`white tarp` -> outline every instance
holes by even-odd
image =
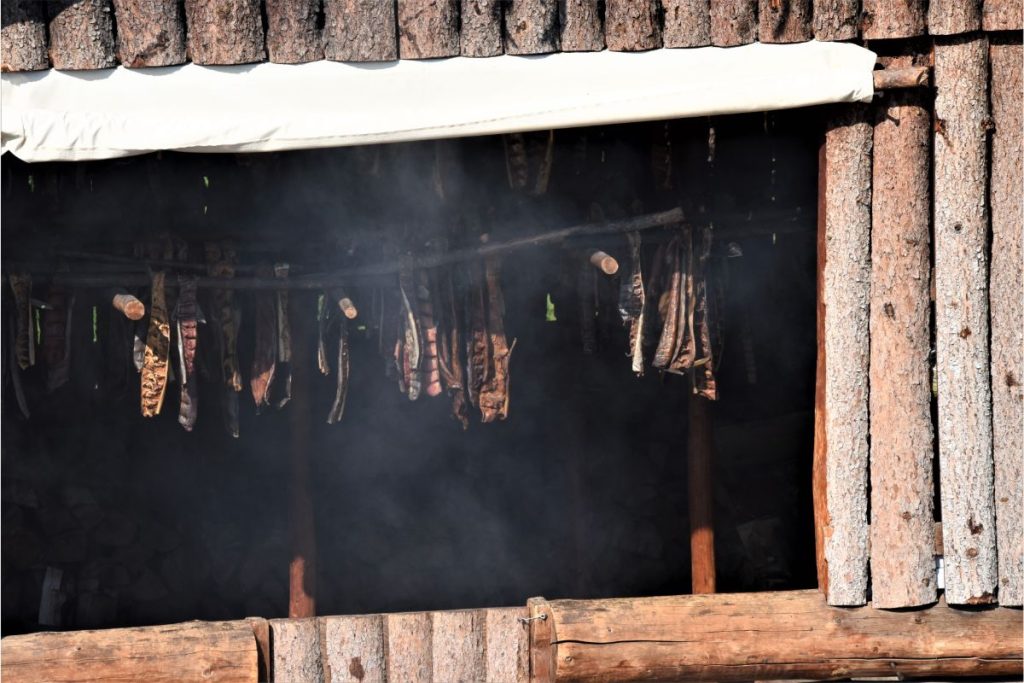
[[[203,152],[269,151],[416,140],[718,114],[785,109],[834,102],[868,101],[872,95],[873,52],[851,44],[810,42],[790,45],[753,44],[734,48],[665,49],[639,53],[565,53],[531,57],[459,58],[367,64],[322,61],[299,65],[262,64],[225,67],[184,66],[148,69],[116,69],[86,72],[4,73],[2,79],[0,122],[3,149],[27,161],[100,159],[164,150]]]

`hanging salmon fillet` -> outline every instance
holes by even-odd
[[[156,272],[152,274],[150,314],[141,378],[141,408],[143,417],[154,417],[161,412],[166,390],[169,369],[170,327],[165,296],[165,272]]]

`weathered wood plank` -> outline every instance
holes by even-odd
[[[305,63],[322,59],[324,54],[317,22],[320,5],[319,0],[266,0],[267,30],[266,43],[270,62],[278,63]]]
[[[825,345],[825,391],[827,508],[831,527],[824,532],[829,584],[826,591],[830,605],[860,605],[866,602],[868,557],[867,481],[868,477],[868,310],[870,279],[871,161],[872,129],[865,106],[850,105],[837,112],[828,123],[826,137],[826,251],[824,271]]]
[[[477,610],[435,612],[431,613],[432,625],[432,680],[436,682],[444,681],[454,683],[477,683],[486,679],[486,653],[485,620],[483,611]]]
[[[758,13],[759,23],[759,41],[763,43],[789,43],[804,42],[812,39],[813,35],[812,14],[812,0],[760,0]]]
[[[399,41],[399,56],[403,59],[422,59],[455,56],[460,53],[459,26],[459,0],[398,0],[397,10]]]
[[[529,627],[519,620],[527,616],[528,610],[521,607],[514,608],[493,608],[485,610],[486,683],[526,683],[529,679]]]
[[[0,5],[0,65],[0,72],[13,72],[43,70],[50,67],[47,49],[47,27],[42,4],[35,0],[7,0]]]
[[[257,679],[257,648],[251,625],[245,621],[231,622],[191,622],[174,625],[88,631],[42,633],[2,638],[1,644],[0,675],[6,683],[35,683],[39,681],[58,683],[109,681],[144,681],[156,683],[174,683],[190,680],[211,681],[215,683],[247,683]]]
[[[902,38],[924,35],[926,31],[926,21],[925,0],[863,0],[863,18],[862,29],[863,37],[868,40]]]
[[[982,26],[985,31],[1019,31],[1024,29],[1024,2],[1020,0],[984,0],[982,14]]]
[[[388,683],[384,653],[384,642],[383,617],[379,615],[320,617],[320,649],[326,683]]]
[[[992,139],[990,198],[992,217],[992,256],[990,284],[993,415],[993,432],[999,585],[998,596],[1000,604],[1020,606],[1024,597],[1024,553],[1022,520],[1024,513],[1021,453],[1024,449],[1024,304],[1021,294],[1024,289],[1022,233],[1022,206],[1021,189],[1024,182],[1022,171],[1024,115],[1022,111],[1022,65],[1024,54],[1019,35],[1014,42],[1002,42],[990,46],[992,115],[995,128]]]
[[[930,329],[930,151],[931,117],[922,92],[901,91],[888,94],[875,111],[873,151],[870,334],[871,533],[870,554],[872,605],[877,608],[911,607],[935,602],[937,592],[934,557],[933,427],[931,418]]]
[[[187,60],[185,45],[185,25],[180,4],[174,0],[113,0],[117,29],[117,59],[125,67],[155,67],[182,64]]]
[[[549,53],[559,51],[558,8],[558,0],[517,0],[506,7],[505,22],[506,53],[516,55]]]
[[[266,58],[262,20],[259,0],[185,0],[188,54],[194,63],[204,65],[227,65],[261,62]]]
[[[813,14],[814,38],[820,41],[833,41],[852,40],[857,38],[860,32],[860,18],[861,4],[860,0],[813,0]]]
[[[987,135],[989,126],[987,44],[983,37],[937,40],[935,48],[936,119],[934,139],[935,300],[938,391],[938,407],[941,496],[945,556],[945,597],[952,605],[992,601],[997,575],[994,518],[988,287]]]
[[[756,41],[758,29],[757,12],[758,0],[710,0],[711,44],[715,46],[726,47],[748,44]]]
[[[502,4],[500,0],[462,0],[460,16],[461,20],[460,47],[462,56],[477,57],[486,57],[500,55],[504,52],[502,28]]]
[[[559,5],[560,49],[565,52],[584,51],[598,51],[605,48],[605,40],[602,19],[598,5],[598,0],[560,0]]]
[[[812,472],[812,498],[814,517],[816,574],[818,590],[827,595],[829,583],[825,546],[830,526],[827,498],[827,463],[826,398],[825,389],[826,379],[825,330],[825,268],[827,255],[826,220],[828,170],[827,165],[827,135],[822,135],[819,143],[818,158],[818,181],[816,243],[816,351]]]
[[[325,22],[323,34],[325,58],[330,60],[359,62],[390,61],[398,58],[395,5],[394,0],[325,0],[323,5]]]
[[[306,683],[324,683],[324,672],[321,654],[319,626],[317,618],[269,620],[272,646],[272,675],[274,681],[302,681]]]
[[[432,623],[430,613],[404,613],[400,614],[389,614],[384,617],[386,670],[389,682],[400,681],[407,683],[431,683],[433,669],[432,644]]]
[[[927,609],[900,611],[829,608],[818,591],[788,591],[784,592],[578,601],[570,600],[543,602],[534,608],[550,613],[547,635],[553,640],[553,674],[545,680],[655,681],[704,680],[725,682],[773,679],[820,679],[898,676],[986,675],[1019,676],[1022,669],[1020,612],[993,607],[974,611],[952,609],[941,603]]]
[[[711,44],[710,5],[709,0],[662,0],[664,11],[663,43],[666,48],[681,48],[706,46]]]
[[[54,69],[67,70],[85,70],[109,68],[116,65],[113,25],[113,15],[110,0],[55,0],[48,4],[49,26],[49,55]]]
[[[605,41],[609,50],[616,51],[645,51],[662,47],[661,29],[658,15],[658,2],[654,0],[605,0]]]
[[[976,31],[981,28],[981,0],[929,0],[927,19],[929,35],[951,35]]]

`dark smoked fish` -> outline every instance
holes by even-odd
[[[337,316],[340,317],[337,366],[337,381],[335,398],[327,419],[327,424],[334,424],[340,421],[344,413],[345,405],[350,382],[350,366],[348,321],[342,316]]]
[[[619,312],[624,325],[629,329],[629,349],[632,371],[638,375],[642,375],[644,359],[643,346],[643,335],[645,324],[646,302],[641,264],[641,239],[638,232],[627,233],[630,249],[630,272],[628,277],[623,277],[620,285],[619,300]]]
[[[32,280],[28,274],[13,273],[8,276],[14,298],[16,315],[15,336],[15,351],[18,366],[22,371],[35,364],[35,345],[33,337],[33,312],[31,304]]]
[[[277,355],[277,369],[275,373],[275,380],[284,379],[282,384],[279,380],[273,384],[282,388],[281,394],[276,403],[276,408],[282,408],[290,401],[292,388],[292,373],[291,369],[292,347],[290,328],[288,289],[279,289],[276,295]],[[274,273],[277,278],[287,279],[289,274],[289,264],[275,264]]]
[[[211,318],[214,328],[222,384],[222,408],[224,423],[228,432],[234,439],[240,435],[239,418],[239,394],[243,387],[237,352],[237,345],[240,322],[240,311],[235,304],[233,290],[225,288],[210,290]],[[237,258],[234,248],[228,243],[209,242],[204,246],[208,273],[211,277],[229,279],[234,277]]]
[[[509,407],[509,366],[512,347],[508,345],[504,329],[504,301],[500,283],[501,263],[497,257],[488,257],[485,261],[485,272],[487,299],[487,330],[492,361],[492,367],[487,380],[480,390],[479,400],[482,422],[487,423],[498,419],[503,420],[507,418]]]
[[[272,292],[258,292],[255,298],[255,345],[250,380],[250,389],[258,412],[270,405],[269,390],[274,377],[278,352],[278,336],[277,296]],[[267,276],[272,272],[264,268],[259,271],[260,275]]]
[[[43,315],[43,340],[42,349],[44,360],[47,366],[47,390],[51,392],[66,384],[70,377],[70,336],[71,314],[74,303],[74,297],[60,282],[53,282],[48,293],[47,307]]]
[[[684,373],[691,368],[696,357],[696,344],[694,334],[694,261],[692,231],[687,227],[683,227],[683,234],[680,244],[680,261],[682,265],[681,292],[679,298],[679,316],[672,360],[666,369],[671,372]]]
[[[417,316],[415,290],[413,277],[411,271],[403,270],[399,276],[399,287],[401,298],[401,320],[399,337],[396,343],[396,356],[399,360],[398,368],[401,379],[400,385],[411,401],[419,399],[422,388],[422,379],[421,366],[423,354],[422,337]]]
[[[680,303],[683,276],[678,236],[671,240],[666,250],[666,265],[668,269],[665,278],[665,286],[660,295],[658,303],[659,315],[663,323],[661,335],[651,364],[656,368],[664,370],[668,368],[674,356],[678,327],[684,322],[680,320]]]
[[[714,306],[709,305],[709,299],[714,300],[715,293],[709,293],[708,278],[708,268],[711,249],[712,233],[711,228],[704,228],[701,232],[699,249],[696,267],[695,319],[698,360],[694,362],[693,382],[695,393],[710,400],[717,400],[717,387],[714,374],[715,368],[715,354],[713,348],[713,338],[712,327],[714,323],[710,319]]]
[[[151,290],[151,302],[149,308],[150,315],[141,378],[141,412],[144,417],[153,417],[160,413],[164,400],[169,373],[170,325],[165,295],[165,272],[153,272]]]
[[[197,278],[193,276],[184,276],[178,275],[178,297],[174,317],[177,335],[177,350],[180,363],[180,385],[179,424],[187,431],[192,431],[198,416],[198,380],[195,365],[198,337],[198,325],[201,320],[197,299]]]
[[[432,398],[441,394],[442,390],[438,357],[438,331],[434,313],[434,306],[431,295],[427,273],[421,270],[418,274],[418,285],[417,290],[418,308],[423,336],[423,381],[425,385],[425,393]]]
[[[431,280],[433,299],[437,303],[438,351],[438,359],[439,373],[444,387],[452,401],[452,417],[458,421],[464,430],[468,428],[468,416],[461,345],[461,321],[455,299],[452,273],[449,268],[440,275],[436,271],[432,271]]]
[[[467,384],[469,403],[475,407],[480,407],[480,394],[483,388],[490,380],[493,369],[491,341],[488,332],[487,304],[488,294],[481,264],[475,261],[469,265],[468,272],[467,308],[468,326],[467,350],[468,362]]]

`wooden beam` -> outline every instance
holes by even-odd
[[[984,0],[982,12],[982,26],[985,31],[1019,31],[1024,29],[1024,2],[1020,0]]]
[[[824,134],[820,140],[818,159],[818,190],[816,256],[816,360],[812,472],[812,496],[814,519],[816,570],[818,589],[826,595],[829,586],[827,557],[825,552],[826,540],[830,534],[830,521],[828,515],[827,492],[827,449],[825,384],[826,380],[824,276],[827,256],[826,241],[826,205],[828,172],[827,168],[826,139]]]
[[[175,0],[113,0],[117,31],[117,58],[121,65],[131,68],[168,66],[186,63],[187,58],[185,47],[185,23],[180,4]]]
[[[560,48],[564,52],[587,51],[598,51],[605,48],[605,37],[597,0],[561,0],[559,4]]]
[[[487,57],[501,55],[505,51],[502,30],[502,3],[498,0],[461,0],[461,9],[460,48],[462,56],[475,57]]]
[[[757,14],[758,0],[710,0],[711,44],[720,47],[728,47],[752,43],[756,41],[758,29]]]
[[[812,0],[760,0],[758,12],[759,30],[758,34],[760,43],[792,43],[810,41],[813,36],[812,13]]]
[[[517,0],[506,7],[505,22],[506,53],[516,55],[551,53],[559,51],[558,12],[558,0]]]
[[[863,37],[868,40],[916,37],[926,33],[926,0],[863,0],[863,14],[862,29]]]
[[[992,601],[997,582],[995,519],[993,493],[992,413],[989,341],[987,167],[988,128],[990,124],[988,96],[988,47],[985,37],[973,36],[937,40],[935,47],[935,77],[937,93],[935,101],[934,166],[935,311],[938,388],[938,425],[942,515],[944,537],[946,598],[951,604],[980,603]]]
[[[688,435],[688,500],[690,531],[692,590],[695,594],[714,593],[716,589],[716,569],[714,547],[713,502],[713,447],[712,424],[709,401],[692,393],[688,397],[689,426]]]
[[[899,89],[906,89],[923,87],[929,84],[931,73],[930,67],[924,66],[909,66],[901,68],[887,68],[873,71],[873,83],[875,91]]]
[[[389,680],[400,681],[407,683],[432,683],[433,662],[432,635],[432,621],[430,613],[385,614],[384,621],[384,637],[387,675]]]
[[[261,11],[259,0],[185,0],[188,52],[193,63],[203,65],[229,65],[262,62],[266,57]]]
[[[319,0],[266,0],[267,31],[266,42],[269,61],[276,63],[295,64],[316,61],[324,58],[321,36],[317,23],[320,4]]]
[[[13,72],[43,70],[49,68],[50,64],[47,49],[47,27],[42,3],[35,0],[8,0],[0,4],[0,62],[0,72]]]
[[[403,59],[423,59],[456,56],[460,54],[459,15],[459,0],[398,0],[397,11],[399,42],[399,56]]]
[[[432,627],[431,640],[433,673],[431,680],[437,682],[446,681],[484,681],[486,677],[484,614],[482,610],[439,611],[432,614]]]
[[[311,410],[308,391],[297,391],[289,404],[290,468],[288,491],[289,501],[289,535],[291,554],[289,569],[289,605],[288,616],[293,619],[313,617],[316,613],[316,586],[317,578],[315,520],[310,482],[310,454]],[[306,345],[299,343],[292,347],[292,372],[295,385],[301,387],[311,383],[310,369],[313,365]],[[310,325],[305,316],[295,316],[294,338],[302,339],[311,334]],[[306,300],[300,299],[291,306],[299,309],[298,303]]]
[[[663,40],[665,48],[682,48],[707,46],[711,44],[710,7],[710,0],[662,0],[664,11],[664,19]]]
[[[820,41],[839,41],[856,39],[860,33],[860,25],[861,5],[860,0],[813,0],[813,16],[814,38]]]
[[[658,15],[659,6],[656,0],[605,0],[605,41],[609,50],[616,51],[645,51],[662,47],[661,27]]]
[[[389,61],[398,59],[398,47],[396,31],[395,3],[391,1],[373,0],[324,0],[323,7],[325,23],[323,34],[325,58],[330,60],[362,62]]]
[[[1020,676],[1022,669],[1020,612],[1005,609],[957,610],[940,604],[921,610],[890,612],[868,608],[842,609],[827,606],[818,591],[801,591],[578,601],[531,599],[531,611],[548,619],[531,622],[535,682],[576,681],[728,681],[855,678],[863,676]],[[546,667],[537,666],[544,659]]]
[[[382,683],[387,680],[386,665],[384,653],[383,619],[381,615],[320,617],[320,650],[323,661],[324,678],[328,681],[364,681],[368,683]]]
[[[1024,500],[1021,454],[1024,450],[1024,304],[1021,294],[1024,289],[1022,230],[1022,158],[1024,154],[1024,113],[1022,109],[1022,64],[1024,52],[1018,35],[1015,42],[1002,42],[990,46],[992,115],[995,127],[991,145],[990,201],[992,213],[992,255],[989,296],[991,311],[991,375],[993,398],[993,434],[999,583],[998,596],[1000,604],[1020,606],[1024,597]]]
[[[272,681],[301,681],[309,683],[324,683],[324,674],[320,643],[320,633],[317,619],[309,618],[269,619],[273,645],[272,652]]]
[[[929,0],[927,19],[929,35],[952,35],[976,31],[981,28],[981,6],[982,0]]]
[[[247,621],[224,622],[194,622],[174,625],[101,630],[42,633],[5,637],[1,642],[0,674],[6,683],[33,683],[40,681],[59,683],[110,681],[144,681],[158,683],[200,680],[216,683],[246,683],[257,680],[257,646],[251,625]]]
[[[89,70],[109,68],[116,65],[113,25],[113,13],[109,0],[55,0],[48,4],[49,28],[49,54],[54,68],[60,70]]]

